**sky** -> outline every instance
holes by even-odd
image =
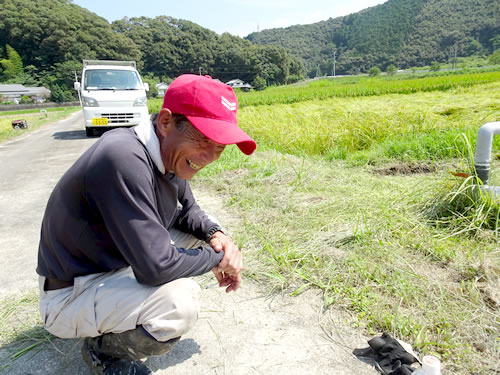
[[[363,9],[384,3],[388,0],[178,0],[174,1],[170,0],[73,0],[74,3],[106,19],[110,22],[126,17],[130,18],[144,16],[152,18],[162,15],[188,20],[219,34],[226,32],[243,37],[253,32],[274,28],[286,27],[298,24],[308,24],[357,12]]]

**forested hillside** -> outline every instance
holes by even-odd
[[[252,33],[245,39],[227,33],[220,35],[191,22],[166,16],[127,18],[110,23],[103,18],[75,4],[70,0],[0,0],[0,82],[33,85],[44,85],[52,90],[54,100],[70,100],[74,95],[72,85],[76,72],[80,73],[82,59],[136,60],[141,72],[152,88],[158,81],[167,81],[182,73],[208,74],[223,81],[238,78],[250,83],[258,89],[271,85],[294,82],[305,76],[332,75],[335,67],[337,74],[365,72],[375,66],[385,69],[390,63],[402,68],[427,65],[434,61],[442,61],[459,56],[486,55],[500,47],[500,2],[496,0],[393,0],[357,13],[308,25],[301,25]]]
[[[131,39],[140,49],[145,72],[149,72],[159,77],[174,77],[182,73],[189,72],[198,73],[201,67],[203,74],[207,74],[225,81],[235,78],[239,78],[247,82],[263,79],[266,84],[283,83],[292,80],[297,80],[302,71],[302,67],[295,58],[290,57],[282,47],[256,45],[244,39],[225,33],[220,36],[214,32],[189,21],[177,19],[165,16],[159,16],[153,19],[145,17],[127,18],[112,23],[113,30]]]
[[[258,44],[284,46],[289,53],[301,59],[310,75],[315,75],[319,65],[322,74],[332,74],[334,54],[337,72],[341,74],[363,72],[376,65],[383,68],[391,64],[403,67],[428,65],[433,61],[445,62],[453,56],[468,56],[492,53],[495,49],[500,47],[500,2],[496,0],[390,0],[385,3],[353,14],[309,25],[297,25],[286,28],[266,30],[250,34],[247,39]]]
[[[119,20],[111,24],[103,18],[67,0],[0,0],[0,82],[33,85],[43,85],[51,89],[57,100],[70,100],[73,96],[72,85],[75,73],[80,73],[83,59],[136,60],[141,72],[151,83],[168,80],[182,73],[197,73],[209,74],[224,81],[240,78],[261,88],[271,84],[282,84],[300,79],[303,67],[280,46],[258,46],[244,39],[226,34],[220,36],[191,22],[162,16],[153,19],[144,17]]]

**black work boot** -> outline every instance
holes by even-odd
[[[156,340],[146,331],[140,325],[136,329],[119,333],[111,333],[93,338],[86,338],[82,347],[82,354],[83,358],[95,374],[115,375],[145,375],[152,374],[151,370],[139,360],[150,356],[165,354],[173,348],[180,338],[175,338],[165,342],[160,342]]]

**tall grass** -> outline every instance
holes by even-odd
[[[464,88],[500,80],[500,72],[483,72],[483,73],[429,76],[429,74],[416,79],[411,76],[381,77],[372,78],[362,77],[352,77],[315,80],[295,85],[271,87],[261,92],[238,92],[237,95],[240,108],[252,106],[279,104],[289,104],[312,100],[323,100],[331,98],[343,98],[373,96],[389,94],[409,94],[421,92],[446,91],[451,89]],[[161,109],[162,99],[148,99],[148,106],[150,113],[157,112]]]
[[[460,157],[461,150],[456,148],[455,138],[463,132],[475,143],[475,136],[478,128],[487,122],[500,120],[500,72],[425,78],[418,80],[391,81],[363,79],[351,76],[344,84],[329,80],[316,80],[307,88],[298,87],[274,88],[269,91],[271,95],[292,95],[303,101],[291,104],[276,104],[265,106],[249,105],[240,109],[238,115],[239,125],[256,140],[260,149],[270,149],[301,156],[320,156],[330,159],[345,159],[357,164],[362,164],[396,159],[403,160],[438,160],[443,158]],[[412,92],[415,81],[419,84],[422,91],[409,95],[393,94],[375,95],[382,87],[397,92],[391,85],[401,88],[402,92]],[[374,96],[335,97],[339,91],[350,89],[354,92],[374,92]],[[257,102],[268,96],[268,90],[258,93],[243,93],[240,99],[248,95],[255,95]],[[159,110],[162,101],[149,101],[150,110]],[[445,92],[435,88],[448,81]],[[494,139],[494,149],[500,148],[500,140]],[[484,80],[496,82],[479,84]],[[309,93],[304,98],[299,92]]]
[[[360,98],[340,98],[308,101],[292,104],[276,104],[272,106],[250,106],[241,109],[239,113],[239,125],[256,139],[261,147],[274,149],[280,152],[298,155],[321,156],[331,159],[346,159],[358,163],[362,163],[392,159],[407,160],[435,160],[452,157],[459,157],[461,150],[457,149],[455,139],[461,133],[466,133],[474,144],[476,131],[483,123],[500,120],[500,81],[473,87],[453,89],[446,92],[430,92],[407,95],[394,94]],[[500,149],[500,139],[495,139],[495,147]]]
[[[425,205],[424,216],[432,223],[437,226],[446,226],[453,236],[464,233],[475,235],[484,230],[493,231],[495,237],[499,238],[500,222],[500,198],[491,191],[484,189],[480,180],[475,173],[474,160],[474,153],[467,136],[462,135],[459,142],[464,145],[463,161],[462,173],[457,176],[453,175],[446,179],[433,199]]]
[[[487,72],[483,73],[452,75],[402,80],[388,80],[381,78],[367,78],[361,79],[357,82],[352,80],[345,83],[333,80],[324,80],[320,83],[312,82],[306,86],[270,88],[260,92],[238,93],[238,99],[240,108],[248,106],[279,104],[290,104],[310,100],[322,100],[334,97],[338,98],[353,97],[375,96],[389,94],[409,94],[421,92],[444,91],[462,87],[464,88],[500,80],[500,72]]]

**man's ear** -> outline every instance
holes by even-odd
[[[156,126],[158,131],[162,136],[166,136],[167,132],[167,130],[172,124],[173,119],[171,111],[167,108],[163,108],[159,113]]]

